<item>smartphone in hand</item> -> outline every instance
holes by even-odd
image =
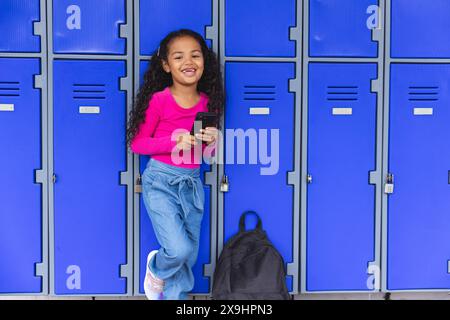
[[[202,123],[202,129],[206,129],[208,127],[218,127],[217,115],[213,112],[198,112],[196,115],[195,121],[201,121]],[[190,134],[194,136],[195,134],[200,132],[194,132],[195,123],[194,121]]]

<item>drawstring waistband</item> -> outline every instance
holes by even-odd
[[[175,167],[152,159],[150,159],[149,163],[151,168],[162,173],[169,174],[170,176],[168,180],[169,185],[174,186],[178,185],[178,194],[180,201],[181,206],[185,217],[186,218],[189,212],[187,203],[189,200],[185,198],[188,191],[192,188],[192,198],[194,207],[202,211],[203,205],[199,196],[198,185],[196,181],[200,175],[200,168],[191,169]]]

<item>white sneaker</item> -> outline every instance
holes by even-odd
[[[157,278],[150,270],[148,266],[151,259],[158,251],[159,250],[152,250],[148,255],[147,260],[146,271],[146,275],[144,281],[144,289],[147,299],[152,300],[159,300],[161,294],[163,290],[164,282],[163,280]]]

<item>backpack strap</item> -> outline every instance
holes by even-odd
[[[241,216],[239,223],[239,232],[244,232],[245,230],[245,218],[248,214],[252,214],[256,215],[258,221],[257,224],[256,229],[260,230],[261,232],[262,228],[262,221],[258,214],[254,211],[250,210],[249,211],[245,211]]]

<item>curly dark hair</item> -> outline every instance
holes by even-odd
[[[167,61],[168,47],[173,40],[180,37],[190,36],[198,42],[201,48],[204,59],[204,71],[197,85],[197,90],[205,93],[208,97],[208,111],[216,113],[219,120],[223,113],[225,96],[222,81],[221,69],[216,54],[209,48],[201,35],[194,31],[187,29],[180,29],[170,33],[160,42],[159,51],[155,49],[148,67],[144,75],[143,83],[140,87],[136,98],[133,103],[133,108],[130,113],[127,132],[127,144],[128,146],[137,134],[140,126],[145,120],[145,113],[148,107],[149,102],[155,92],[161,91],[168,86],[172,86],[173,82],[171,74],[165,72],[162,66],[162,60]],[[220,121],[218,123],[220,127]]]

